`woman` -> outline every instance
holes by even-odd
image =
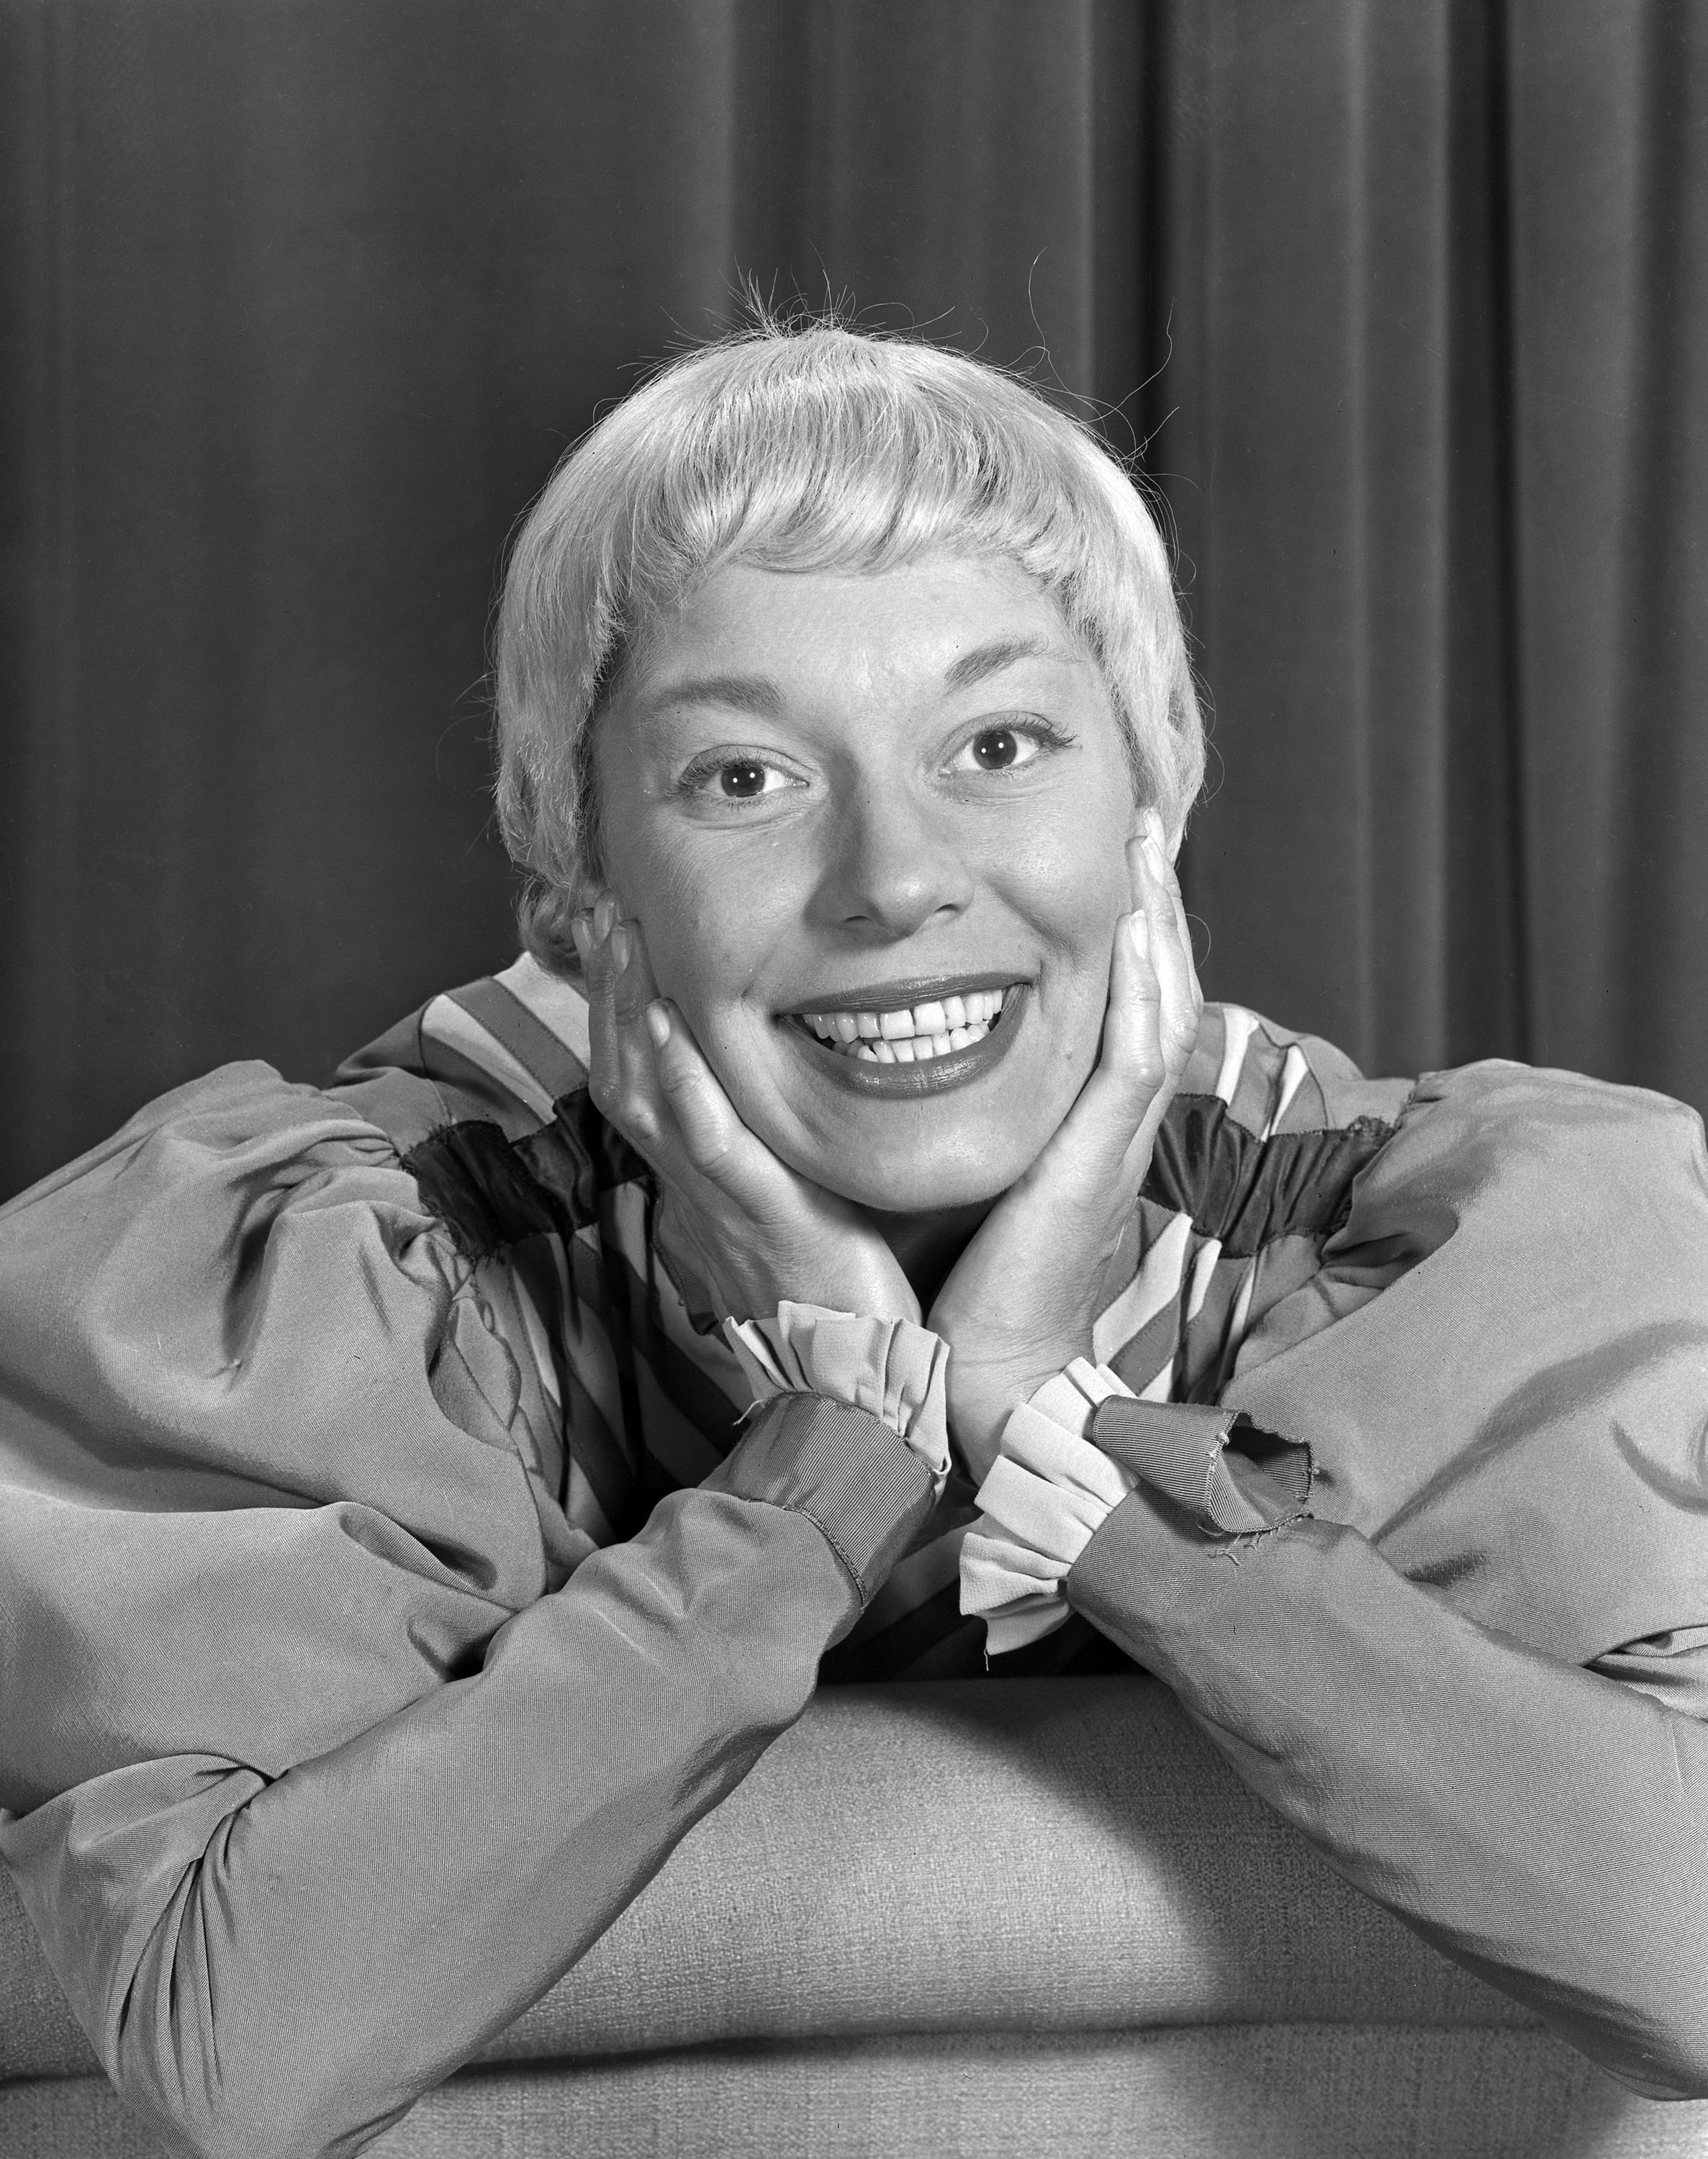
[[[118,2086],[185,2150],[254,2154],[356,2149],[552,1983],[805,1704],[826,1651],[855,1670],[961,1669],[970,1642],[1064,1662],[1087,1626],[1167,1680],[1245,1777],[1364,1888],[1646,2091],[1708,2090],[1705,1992],[1703,1421],[1708,1235],[1698,1127],[1674,1104],[1510,1066],[1371,1085],[1331,1049],[1198,999],[1170,861],[1202,769],[1198,722],[1164,553],[1137,494],[1091,441],[1019,386],[960,358],[822,328],[735,341],[683,360],[619,408],[560,468],[515,547],[499,630],[500,803],[511,851],[531,876],[524,961],[430,1005],[317,1093],[239,1065],[158,1102],[0,1222],[5,1856],[70,1998]]]

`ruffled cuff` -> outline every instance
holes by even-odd
[[[752,1388],[755,1406],[781,1393],[813,1394],[876,1414],[921,1458],[939,1492],[950,1467],[946,1409],[947,1345],[931,1331],[908,1322],[877,1320],[784,1301],[772,1320],[723,1322],[723,1331]]]
[[[1112,1395],[1131,1396],[1131,1390],[1110,1369],[1078,1359],[1010,1415],[1002,1435],[999,1456],[976,1494],[983,1513],[963,1540],[960,1565],[960,1608],[963,1614],[986,1618],[988,1652],[994,1656],[1024,1647],[1064,1623],[1069,1613],[1063,1582],[1097,1528],[1136,1486],[1137,1477],[1101,1451],[1086,1436],[1097,1406]]]

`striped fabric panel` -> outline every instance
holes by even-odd
[[[620,1431],[622,1423],[620,1365],[606,1324],[601,1246],[597,1229],[590,1226],[577,1232],[564,1246],[567,1277],[559,1308],[563,1349],[569,1365],[613,1431]]]
[[[1137,1338],[1177,1302],[1181,1292],[1193,1233],[1192,1216],[1183,1212],[1168,1217],[1160,1232],[1149,1238],[1136,1273],[1130,1284],[1093,1324],[1094,1354],[1098,1363],[1112,1364],[1123,1348]]]
[[[642,1419],[643,1440],[648,1455],[662,1468],[670,1484],[681,1489],[701,1483],[722,1459],[728,1446],[717,1444],[680,1408],[665,1388],[655,1364],[644,1354],[636,1354],[633,1366]]]
[[[981,1617],[965,1618],[960,1613],[958,1578],[927,1596],[878,1633],[857,1641],[847,1639],[833,1648],[820,1663],[820,1683],[860,1684],[898,1680],[921,1681],[979,1676],[987,1670],[986,1623]]]
[[[1093,1353],[1144,1399],[1160,1401],[1203,1398],[1215,1392],[1230,1370],[1250,1311],[1255,1269],[1251,1260],[1224,1261],[1219,1240],[1201,1235],[1190,1213],[1181,1210],[1147,1229],[1135,1276],[1094,1323]],[[1190,1079],[1201,1084],[1215,1065],[1211,1092],[1246,1129],[1266,1139],[1281,1126],[1309,1082],[1309,1064],[1296,1043],[1277,1044],[1255,1016],[1240,1006],[1208,1007]],[[1141,1217],[1155,1214],[1149,1203],[1141,1203]]]
[[[846,1639],[852,1644],[871,1640],[948,1586],[959,1583],[960,1547],[976,1509],[961,1509],[967,1519],[955,1520],[908,1553],[898,1562]],[[940,1509],[928,1527],[934,1532],[944,1518],[945,1510]]]
[[[479,1105],[478,1112],[499,1125],[508,1139],[521,1138],[551,1120],[553,1101],[542,1085],[498,1038],[449,994],[432,998],[421,1015],[422,1061],[431,1077],[447,1080]]]
[[[582,989],[548,972],[530,955],[525,954],[511,966],[490,979],[525,1008],[568,1054],[577,1069],[577,1076],[553,1090],[560,1095],[582,1083],[591,1066],[588,1007]],[[547,1068],[543,1064],[537,1069],[543,1077]]]
[[[1288,1044],[1276,1082],[1275,1103],[1260,1136],[1266,1139],[1287,1127],[1286,1121],[1289,1110],[1309,1075],[1308,1064],[1297,1043]]]
[[[565,1429],[570,1436],[565,1510],[570,1520],[601,1545],[611,1543],[627,1532],[625,1526],[634,1512],[634,1476],[624,1457],[619,1424],[612,1423],[582,1385],[578,1374],[572,1372],[566,1380],[564,1400]]]
[[[589,1064],[504,976],[497,976],[450,991],[453,1001],[479,1023],[538,1086],[548,1105],[585,1084]],[[536,990],[536,1001],[546,1008],[587,1047],[587,1030],[585,1002],[567,984],[557,984],[563,997],[549,1002]],[[580,1014],[580,1028],[572,1028],[573,1013]],[[551,981],[536,965],[535,975]]]
[[[676,1408],[713,1442],[719,1457],[727,1451],[750,1400],[739,1365],[720,1336],[701,1336],[694,1330],[668,1271],[655,1264],[648,1195],[640,1187],[624,1184],[606,1195],[600,1224],[607,1292],[623,1314],[636,1351],[650,1364],[666,1396]],[[674,1311],[675,1328],[665,1316]]]
[[[1231,1108],[1234,1104],[1251,1037],[1256,1025],[1255,1016],[1243,1007],[1230,1005],[1221,1007],[1222,1048],[1214,1091],[1217,1097]]]
[[[459,1050],[498,1082],[531,1116],[524,1131],[551,1123],[557,1095],[568,1090],[552,1087],[532,1054],[525,1059],[517,1050],[546,1051],[575,1085],[573,1062],[513,998],[489,984],[463,988],[432,1001],[422,1022],[432,1038]],[[536,1043],[525,1039],[531,1033],[543,1038]]]

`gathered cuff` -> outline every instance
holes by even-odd
[[[1110,1398],[1132,1393],[1110,1369],[1077,1359],[1011,1414],[1002,1433],[999,1456],[976,1494],[982,1513],[961,1545],[960,1610],[986,1621],[988,1651],[994,1656],[1022,1648],[1064,1624],[1069,1612],[1064,1586],[1067,1575],[1102,1522],[1137,1485],[1136,1474],[1107,1455],[1088,1437],[1097,1406]]]
[[[784,1393],[814,1395],[877,1415],[920,1458],[940,1492],[950,1467],[946,1406],[947,1345],[932,1331],[907,1321],[878,1320],[784,1301],[772,1320],[724,1320],[722,1330],[748,1380],[756,1406]]]

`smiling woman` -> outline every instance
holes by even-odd
[[[728,1087],[741,1121],[796,1171],[865,1206],[900,1214],[986,1199],[1027,1169],[1064,1117],[1090,1068],[1107,1001],[1110,933],[1131,903],[1124,849],[1136,818],[1122,732],[1094,657],[1066,637],[1051,601],[1012,567],[938,560],[860,575],[723,567],[658,627],[598,727],[595,765],[604,874],[624,910],[640,915],[655,977]],[[738,680],[719,670],[738,651],[770,655],[764,702],[732,702]],[[841,1017],[846,1054],[820,1046]]]
[[[1663,1099],[1511,1065],[1371,1083],[1330,1047],[1199,996],[1172,860],[1203,766],[1200,724],[1165,555],[1138,492],[1090,437],[1018,383],[965,360],[826,325],[761,333],[684,357],[620,407],[565,460],[517,540],[499,631],[499,807],[527,888],[521,960],[431,1002],[315,1092],[242,1064],[166,1098],[0,1216],[0,1588],[5,1600],[0,1850],[109,2074],[179,2148],[248,2158],[357,2150],[554,1983],[828,1679],[1069,1670],[1132,1657],[1170,1685],[1245,1779],[1364,1891],[1645,2091],[1707,2090],[1708,1629],[1701,1439],[1708,1373],[1708,1178],[1697,1121]]]

